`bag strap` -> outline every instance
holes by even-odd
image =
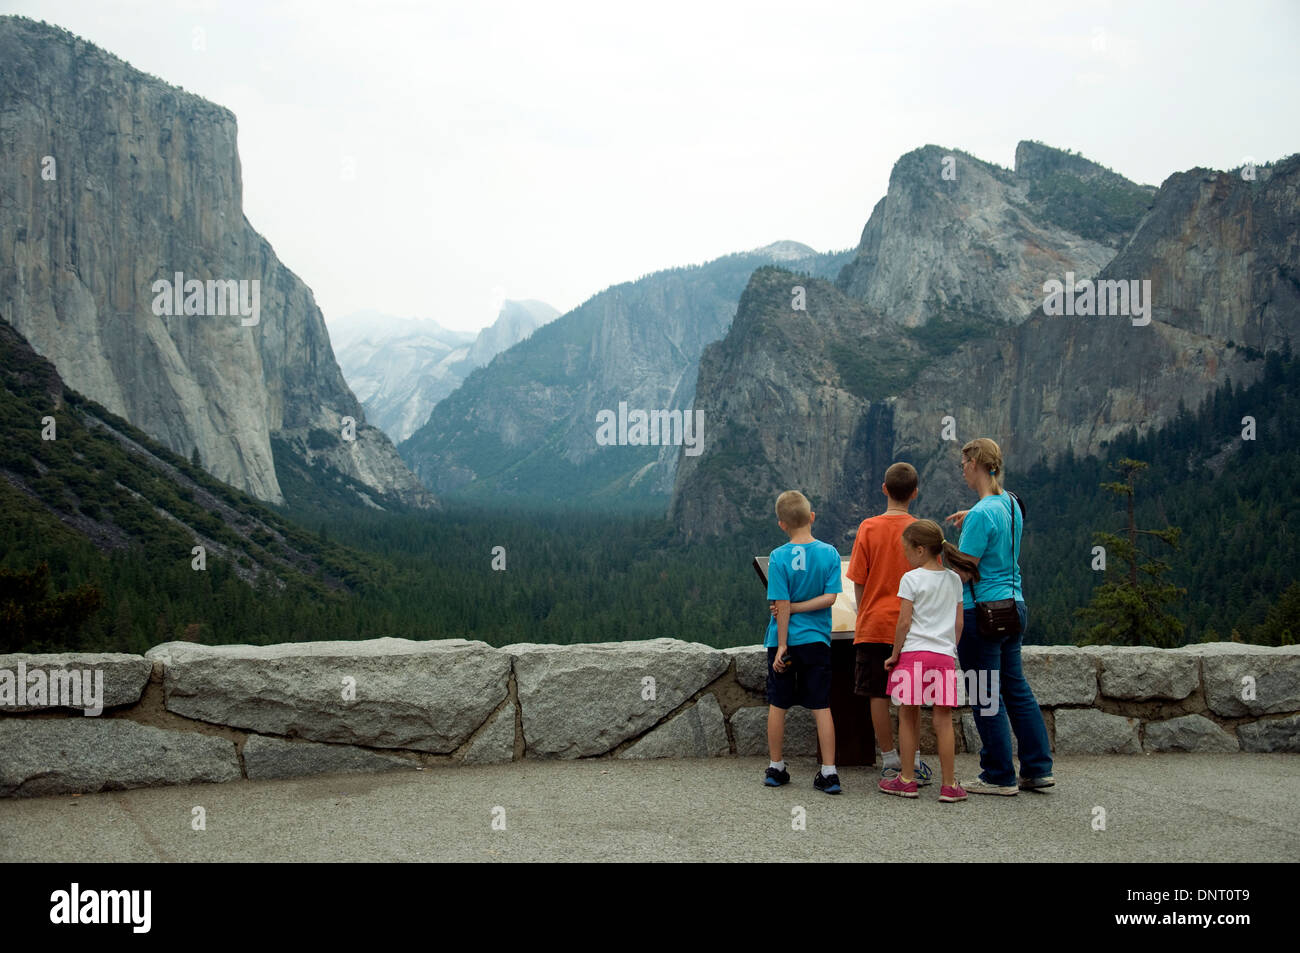
[[[1014,583],[1018,568],[1018,543],[1015,532],[1016,526],[1016,512],[1019,508],[1018,498],[1008,490],[1004,493],[1008,497],[1011,508],[1012,521],[1011,525],[1012,531],[1012,564],[1011,571],[1013,583],[1012,585],[1014,598]],[[963,583],[963,588],[970,587],[973,600],[974,596],[973,582],[967,581]]]
[[[1018,550],[1016,532],[1016,512],[1019,508],[1019,501],[1009,490],[1006,491],[1012,511],[1012,564],[1011,568],[1013,595],[1014,599],[1014,586],[1015,580],[1018,570]]]

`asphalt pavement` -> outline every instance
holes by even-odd
[[[0,800],[0,862],[458,861],[770,861],[1255,862],[1294,861],[1300,857],[1299,756],[1283,754],[1160,754],[1059,757],[1054,789],[1009,797],[975,796],[955,805],[938,802],[938,760],[928,756],[937,778],[913,801],[875,791],[877,769],[840,768],[844,794],[831,797],[812,788],[813,760],[791,760],[792,784],[774,789],[761,785],[766,759],[531,761],[512,764],[157,788],[83,795]],[[972,755],[957,756],[957,778],[972,777],[978,760]]]

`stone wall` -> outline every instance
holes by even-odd
[[[463,640],[420,642],[388,638],[357,642],[311,642],[264,646],[205,646],[180,641],[160,645],[145,654],[0,655],[0,796],[25,796],[102,791],[154,785],[293,777],[318,773],[426,769],[436,765],[504,763],[528,758],[765,756],[766,752],[765,650],[758,646],[721,650],[671,639],[567,646],[520,644],[499,648]],[[1042,708],[1055,751],[1066,754],[1208,751],[1300,752],[1300,648],[1214,643],[1169,650],[1099,647],[1025,647],[1024,668]],[[810,712],[795,707],[788,717],[785,752],[794,758],[816,755],[816,739]],[[958,750],[979,750],[972,716],[967,708],[959,710]],[[100,678],[102,713],[89,716],[76,708],[92,707]],[[934,752],[934,737],[923,717],[922,750]]]

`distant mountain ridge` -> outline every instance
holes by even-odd
[[[703,264],[661,271],[608,288],[536,332],[469,376],[458,390],[438,404],[426,425],[398,446],[415,473],[438,494],[453,493],[472,499],[502,497],[548,504],[598,501],[605,506],[662,509],[672,488],[679,446],[602,446],[596,439],[598,413],[630,410],[682,412],[692,405],[699,357],[705,346],[723,336],[734,315],[736,302],[753,269],[775,262],[827,279],[840,272],[850,253],[820,254],[799,243],[779,242],[760,249],[726,256]]]
[[[533,330],[558,316],[557,310],[543,302],[506,300],[493,324],[475,333],[448,330],[431,319],[399,318],[374,311],[356,313],[331,322],[331,335],[343,374],[365,408],[368,417],[396,443],[405,439],[426,422],[435,404],[454,391],[474,368],[487,364],[495,355],[527,337]]]

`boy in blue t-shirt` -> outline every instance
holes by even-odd
[[[814,779],[814,787],[832,795],[842,791],[834,764],[835,739],[830,707],[831,666],[831,606],[841,589],[841,558],[835,547],[815,539],[810,532],[815,515],[805,495],[794,490],[781,493],[776,502],[778,524],[791,541],[771,552],[768,568],[768,599],[775,603],[765,640],[768,657],[767,696],[769,701],[768,734],[771,762],[765,773],[764,784],[780,787],[791,780],[782,756],[786,710],[796,703],[813,711],[824,762]]]

